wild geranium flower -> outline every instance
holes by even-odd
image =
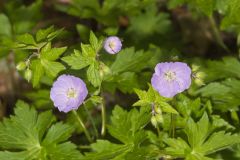
[[[107,52],[111,54],[115,54],[117,53],[121,50],[122,46],[122,42],[121,41],[118,37],[114,36],[111,36],[107,38],[104,43],[104,48]]]
[[[50,92],[50,97],[53,102],[54,102],[54,106],[58,108],[60,112],[61,111],[62,111],[66,113],[72,110],[76,110],[84,101],[87,96],[88,92],[86,85],[80,78],[74,76],[68,75],[62,75],[60,76],[59,76],[55,82],[54,82]]]
[[[152,85],[154,89],[158,91],[160,95],[166,97],[170,98],[176,95],[177,94],[182,92],[190,87],[191,83],[191,70],[189,66],[185,63],[179,62],[166,62],[164,63],[158,63],[155,68],[155,72],[152,77],[151,82]]]

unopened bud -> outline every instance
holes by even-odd
[[[105,76],[111,73],[111,72],[110,68],[103,63],[100,63],[100,76],[103,80],[104,76]]]
[[[32,76],[32,71],[29,69],[28,68],[25,72],[24,76],[27,81],[29,82],[31,80]]]
[[[151,117],[151,122],[154,127],[156,127],[158,123],[156,117],[154,116]]]
[[[203,72],[199,72],[195,73],[195,75],[194,80],[195,78],[194,82],[199,86],[205,85],[204,84],[204,79],[206,76],[207,75]]]
[[[163,119],[162,114],[156,114],[155,116],[158,123],[163,123]]]
[[[17,70],[21,71],[25,69],[27,65],[26,64],[26,63],[22,61],[18,63],[16,67],[17,69]]]

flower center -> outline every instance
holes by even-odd
[[[109,47],[112,49],[116,48],[115,47],[115,42],[114,41],[110,41],[109,43]]]
[[[165,79],[168,81],[172,81],[176,79],[176,73],[171,71],[169,71],[165,72],[164,76],[165,74]]]
[[[67,93],[67,97],[70,98],[75,98],[77,95],[76,90],[72,88],[71,88],[69,89],[68,89]]]

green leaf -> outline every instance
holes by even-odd
[[[185,132],[185,133],[188,138],[188,142],[187,142],[180,138],[175,139],[173,138],[168,138],[164,139],[164,141],[168,146],[170,146],[165,149],[166,153],[175,157],[176,158],[185,158],[190,160],[195,159],[193,160],[204,159],[212,159],[208,157],[205,157],[208,155],[224,149],[240,142],[239,135],[233,135],[224,131],[212,132],[215,130],[210,126],[213,126],[209,123],[209,119],[206,113],[204,113],[201,119],[196,123],[190,118],[186,125]]]
[[[74,69],[78,70],[86,67],[94,62],[94,59],[91,58],[83,55],[79,52],[81,51],[75,50],[74,49],[74,54],[72,54],[69,56],[63,57],[62,60],[68,64],[70,66],[71,66],[72,69]]]
[[[111,117],[111,124],[108,128],[111,135],[125,144],[132,143],[140,144],[145,138],[145,133],[142,129],[150,120],[151,114],[149,114],[149,110],[143,109],[143,107],[140,111],[140,112],[135,109],[133,109],[129,112],[125,111],[121,108],[117,106],[116,106],[113,111],[113,115]]]
[[[78,160],[82,157],[79,151],[77,151],[76,146],[70,142],[65,142],[72,134],[73,130],[72,126],[69,126],[65,124],[59,123],[52,125],[52,123],[56,120],[51,111],[46,111],[39,114],[37,112],[34,108],[32,108],[27,104],[22,101],[18,101],[16,105],[15,111],[15,116],[11,116],[3,120],[0,124],[0,147],[5,150],[0,152],[0,160],[33,160],[40,159],[59,160],[63,160],[67,159],[72,160]]]
[[[240,103],[240,81],[236,79],[227,79],[224,81],[220,82],[216,82],[210,83],[207,85],[198,90],[196,93],[200,93],[203,97],[208,97],[212,99],[214,105],[214,109],[225,111],[233,109],[238,108],[238,107]]]
[[[70,142],[64,142],[66,143],[62,143],[58,145],[51,145],[51,147],[48,147],[47,154],[48,152],[48,158],[51,160],[81,160],[83,159],[81,153],[77,150],[77,146]]]
[[[100,50],[102,46],[102,42],[98,40],[94,33],[95,32],[90,31],[90,36],[89,41],[92,47],[92,49],[93,47],[96,53]]]
[[[207,81],[211,81],[224,78],[235,77],[240,78],[240,64],[239,60],[233,57],[224,57],[222,61],[208,61],[207,64],[206,69],[205,71],[208,76],[206,77],[207,79]]]
[[[220,132],[216,132],[211,135],[206,142],[202,145],[200,150],[198,151],[207,155],[209,154],[216,153],[216,152],[230,147],[231,146],[240,142],[239,137],[240,139],[239,135],[233,135],[229,133],[225,133],[225,131],[218,131]]]
[[[196,7],[206,15],[209,16],[211,16],[215,6],[215,1],[213,0],[197,0],[192,2],[195,2],[194,5]]]
[[[97,140],[97,142],[92,144],[91,143],[91,148],[92,148],[94,152],[88,153],[86,153],[86,156],[82,159],[85,160],[101,160],[112,159],[117,158],[122,156],[131,150],[133,146],[129,144],[124,145],[122,144],[115,144],[110,142],[106,140]]]
[[[71,135],[74,130],[74,127],[64,124],[60,122],[59,123],[55,123],[57,124],[51,126],[51,128],[49,128],[48,132],[42,143],[42,145],[47,146],[50,144],[55,143],[59,143],[67,140]]]
[[[0,24],[2,24],[0,27],[0,36],[6,36],[11,37],[12,33],[11,29],[12,30],[10,21],[9,21],[8,17],[4,14],[0,14]]]
[[[151,36],[155,34],[165,34],[170,31],[171,27],[171,22],[169,19],[169,14],[165,13],[161,12],[163,13],[158,14],[158,10],[156,5],[152,5],[148,7],[147,7],[145,11],[142,13],[136,16],[130,18],[130,22],[131,24],[128,28],[127,32],[136,36],[140,39],[142,38],[143,39],[149,36]],[[148,24],[149,25],[144,25],[144,24]]]
[[[239,27],[240,23],[239,13],[240,7],[240,1],[236,0],[228,0],[226,6],[227,4],[227,12],[221,23],[221,27],[222,29],[226,29],[231,26],[235,26]]]
[[[37,42],[46,41],[48,42],[52,40],[60,34],[63,30],[64,29],[61,29],[55,30],[53,26],[48,27],[50,28],[42,29],[38,30],[36,34],[36,38]]]
[[[96,56],[96,51],[95,51],[93,47],[92,49],[92,46],[88,44],[81,44],[82,54],[84,57],[91,57],[95,58]]]
[[[100,76],[99,69],[99,65],[96,61],[95,63],[91,64],[88,69],[87,72],[87,77],[88,79],[94,87],[97,87],[101,85],[101,81],[102,81]]]
[[[115,144],[110,142],[106,140],[97,140],[97,142],[90,145],[93,152],[91,152],[85,153],[85,158],[84,156],[83,160],[104,160],[108,159],[115,160],[119,160],[126,159],[125,156],[130,153],[134,154],[133,150],[140,151],[138,150],[143,149],[141,145],[145,139],[146,141],[147,134],[143,129],[147,124],[150,120],[150,116],[151,116],[148,111],[149,110],[142,109],[139,111],[135,109],[132,109],[132,110],[128,112],[124,110],[120,107],[116,106],[113,111],[111,118],[111,123],[108,127],[109,133],[115,138],[121,142],[123,142],[119,144]],[[148,155],[152,155],[151,151],[149,151],[150,153],[145,155],[146,158]],[[157,152],[156,146],[153,150]],[[154,158],[158,156],[155,154]]]
[[[54,62],[43,59],[41,59],[41,64],[43,65],[44,69],[49,76],[54,78],[55,77],[57,76],[59,72],[63,71],[65,68],[63,64],[62,66],[62,64],[58,62]]]
[[[149,52],[145,52],[141,50],[142,51],[136,51],[136,53],[133,47],[132,48],[128,48],[124,49],[117,54],[117,57],[114,63],[112,64],[111,69],[114,75],[115,74],[119,74],[123,72],[137,72],[141,70],[147,66],[148,65],[146,62],[153,57],[153,54]]]
[[[32,60],[31,64],[31,68],[33,72],[32,80],[33,86],[33,87],[37,87],[39,85],[41,78],[44,74],[44,69],[41,63],[41,60],[37,60],[39,59],[35,60]]]
[[[133,104],[133,106],[137,106],[148,107],[150,108],[153,105],[157,105],[155,106],[160,107],[163,112],[171,113],[175,114],[179,114],[178,113],[172,106],[168,104],[169,98],[162,97],[158,92],[154,90],[152,86],[149,85],[149,88],[147,92],[146,91],[138,90],[140,89],[135,89],[135,91],[138,96],[140,100]]]
[[[168,145],[165,150],[167,154],[172,155],[170,156],[182,158],[186,156],[184,155],[189,153],[190,151],[191,153],[191,149],[190,147],[183,139],[179,138],[175,139],[171,138],[167,138],[163,140],[165,141],[164,142]]]
[[[32,35],[28,33],[25,33],[25,34],[18,36],[17,39],[20,43],[22,43],[26,45],[31,45],[36,46],[37,45]]]
[[[41,52],[41,58],[46,59],[50,61],[52,61],[56,60],[66,51],[67,47],[62,47],[60,48],[52,48],[48,50]]]

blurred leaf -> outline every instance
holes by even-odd
[[[0,36],[4,36],[11,37],[12,35],[12,31],[10,30],[12,30],[10,21],[9,21],[8,17],[4,14],[0,14],[0,24],[3,24],[1,25],[0,26]]]
[[[153,54],[149,52],[145,52],[141,50],[142,51],[135,51],[133,47],[129,48],[124,49],[117,54],[117,57],[113,64],[112,63],[111,69],[114,75],[115,74],[119,74],[123,72],[137,72],[141,70],[147,66],[148,65],[146,62],[153,57]]]

